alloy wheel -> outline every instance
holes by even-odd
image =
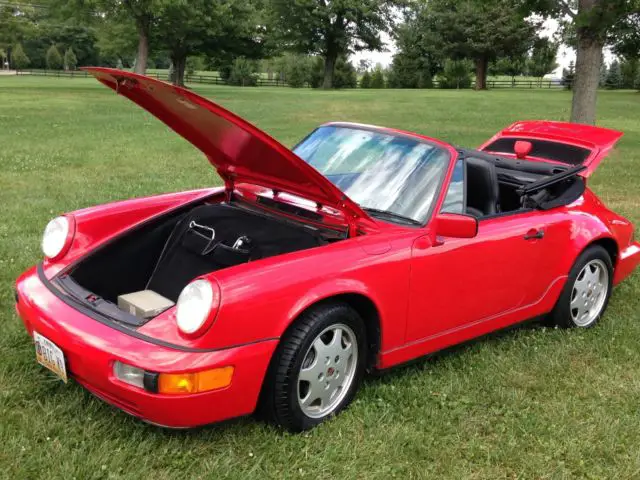
[[[345,324],[334,324],[323,330],[314,340],[305,355],[299,372],[297,381],[298,403],[303,413],[312,418],[322,418],[332,413],[340,404],[348,392],[355,376],[358,358],[358,344],[353,330]]]
[[[602,311],[606,301],[609,287],[609,272],[604,262],[599,259],[594,259],[587,263],[580,272],[575,281],[573,286],[570,303],[570,310],[572,319],[575,325],[582,327],[587,327],[597,320]]]

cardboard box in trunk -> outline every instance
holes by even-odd
[[[118,307],[123,310],[126,311],[139,318],[147,319],[158,315],[174,305],[174,302],[151,290],[144,290],[118,296]]]

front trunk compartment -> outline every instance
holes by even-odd
[[[337,239],[314,226],[278,217],[234,202],[198,205],[162,216],[130,231],[94,251],[58,278],[57,285],[76,300],[92,306],[102,313],[122,323],[142,325],[144,321],[117,309],[118,296],[143,290],[151,290],[175,302],[183,288],[196,277],[239,264],[320,246]]]

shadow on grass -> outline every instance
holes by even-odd
[[[374,385],[378,382],[391,380],[405,376],[418,370],[424,369],[427,365],[437,367],[438,364],[449,360],[454,357],[462,356],[465,352],[469,352],[473,347],[479,344],[495,344],[504,341],[505,338],[514,336],[522,332],[541,330],[547,328],[542,322],[540,318],[535,318],[518,324],[474,338],[468,341],[450,346],[444,349],[417,358],[382,371],[373,372],[366,376],[363,383],[369,385]]]

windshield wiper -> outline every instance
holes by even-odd
[[[378,216],[385,219],[411,225],[422,226],[421,222],[409,217],[389,211],[372,208],[362,208],[365,212],[373,214],[374,216]]]

